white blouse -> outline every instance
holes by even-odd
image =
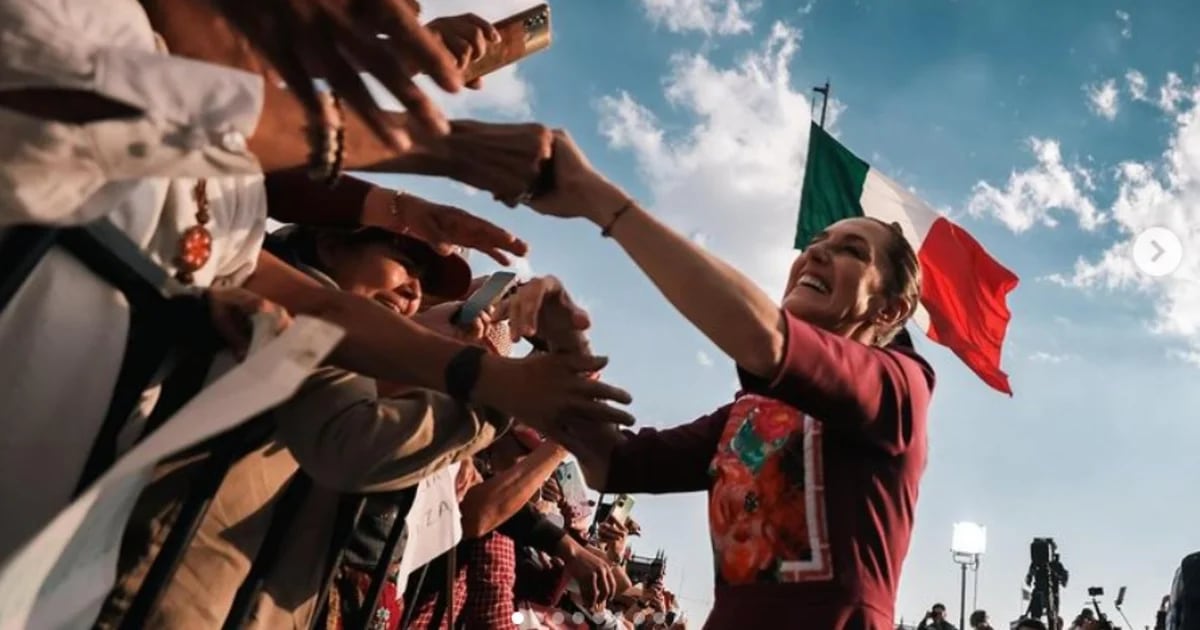
[[[0,109],[0,240],[12,224],[79,224],[106,216],[170,273],[181,233],[198,222],[192,192],[197,177],[206,177],[213,245],[209,261],[195,276],[195,286],[240,285],[253,271],[265,233],[266,202],[257,160],[246,149],[246,139],[255,129],[264,98],[259,76],[156,52],[155,38],[144,12],[135,0],[0,0],[0,90],[37,86],[88,90],[139,107],[143,116],[81,125],[55,123]],[[47,254],[0,316],[0,442],[0,563],[68,503],[109,404],[123,356],[129,320],[128,307],[120,293],[95,277],[67,253],[55,249]]]

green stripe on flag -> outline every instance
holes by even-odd
[[[831,224],[846,218],[864,216],[860,200],[869,165],[848,150],[817,125],[811,124],[806,170],[802,188],[800,208],[794,245],[796,249],[803,249],[814,237]]]

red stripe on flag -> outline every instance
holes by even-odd
[[[932,225],[921,245],[918,255],[922,270],[922,302],[930,317],[929,338],[949,348],[991,387],[1008,394],[1012,394],[1007,375],[1000,367],[1001,349],[1011,316],[1005,297],[1018,283],[1018,277],[990,256],[970,234],[944,217],[939,217]]]

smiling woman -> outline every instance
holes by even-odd
[[[904,235],[887,223],[862,216],[838,221],[816,234],[793,263],[782,303],[775,302],[740,272],[665,226],[592,168],[567,135],[559,131],[554,158],[556,189],[530,203],[542,214],[589,219],[624,249],[671,303],[737,364],[742,390],[731,403],[691,423],[666,430],[644,429],[633,435],[583,422],[563,423],[546,429],[577,455],[591,484],[604,493],[709,492],[709,521],[716,566],[716,599],[705,628],[809,627],[842,630],[890,630],[901,567],[908,550],[919,484],[926,462],[926,414],[934,383],[932,368],[908,346],[892,342],[915,310],[920,289],[920,264]]]
[[[828,272],[820,270],[821,265],[807,264],[809,258],[830,256],[829,252],[848,254],[867,266],[882,269],[878,279],[879,295],[896,305],[916,304],[920,296],[921,272],[917,257],[898,226],[873,218],[866,217],[843,220],[818,233],[806,249],[809,255],[797,257],[790,271],[783,305],[784,309],[828,330],[835,330],[850,325],[848,337],[857,338],[862,334],[853,330],[853,324],[858,318],[849,313],[831,310],[831,305],[841,305],[852,310],[869,311],[872,291],[861,282],[849,282],[836,273],[837,267],[830,267]],[[870,342],[875,345],[887,345],[902,329],[903,319],[899,324],[876,329]],[[875,248],[864,233],[874,236],[879,245]],[[883,259],[883,265],[873,265],[875,256]]]
[[[413,316],[420,308],[424,292],[445,300],[457,300],[465,294],[471,283],[471,271],[466,261],[458,254],[440,255],[423,241],[377,228],[364,228],[355,230],[325,229],[290,226],[274,232],[268,240],[267,248],[282,259],[310,273],[320,273],[343,290],[370,298],[404,316]]]

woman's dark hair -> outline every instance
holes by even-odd
[[[976,610],[969,616],[969,623],[972,627],[980,625],[985,623],[987,619],[987,613],[983,610]]]
[[[870,219],[885,227],[890,237],[883,249],[888,268],[885,280],[885,297],[890,300],[904,299],[916,305],[920,297],[922,277],[919,260],[912,246],[905,237],[899,223],[890,223],[871,217]],[[902,321],[892,329],[880,332],[875,343],[880,346],[887,346],[903,328],[905,322]]]

